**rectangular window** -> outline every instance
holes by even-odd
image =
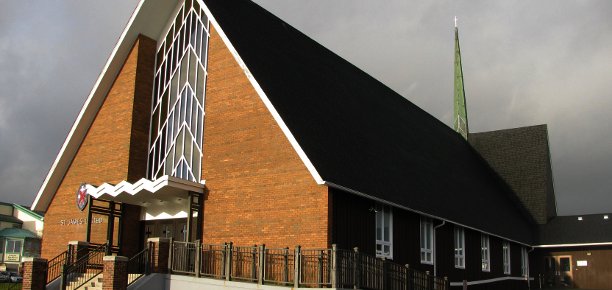
[[[529,269],[528,254],[527,250],[525,247],[521,247],[521,271],[523,276],[526,277],[528,276]]]
[[[485,234],[481,234],[481,256],[482,264],[481,262],[482,271],[489,272],[490,270],[490,249],[489,236]]]
[[[9,253],[21,253],[22,245],[22,240],[13,240],[9,239],[6,243],[6,252]]]
[[[503,264],[504,274],[511,274],[511,270],[510,257],[511,257],[510,250],[510,243],[506,241],[504,241],[503,244]]]
[[[421,263],[428,264],[433,264],[433,221],[430,219],[425,217],[421,217],[420,226],[420,234],[421,256]]]
[[[454,255],[455,267],[458,268],[465,269],[465,237],[464,228],[457,226],[455,226],[454,231]]]
[[[392,245],[392,228],[393,221],[391,208],[387,206],[377,205],[376,208],[376,253],[377,257],[392,258],[392,252],[393,254]]]

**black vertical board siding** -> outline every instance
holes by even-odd
[[[339,249],[352,249],[357,246],[360,251],[371,255],[375,255],[375,213],[369,210],[376,204],[373,201],[330,188],[332,195],[332,244],[336,244]]]

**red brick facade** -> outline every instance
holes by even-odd
[[[65,250],[68,241],[75,240],[86,241],[87,210],[79,211],[75,203],[77,191],[81,183],[100,184],[105,182],[116,183],[126,179],[133,180],[143,177],[146,170],[146,150],[148,136],[142,136],[143,132],[148,132],[148,122],[141,124],[150,114],[150,98],[155,42],[145,37],[140,37],[134,45],[81,145],[53,198],[45,215],[44,238],[42,244],[42,257],[51,258]],[[106,218],[103,223],[92,226],[91,242],[104,242],[106,238]],[[138,241],[138,231],[124,231],[124,241],[134,240]],[[138,157],[140,153],[145,157]]]
[[[218,34],[213,30],[210,41],[207,84],[206,91],[202,177],[206,182],[207,191],[204,204],[204,243],[233,242],[237,245],[265,244],[272,247],[301,245],[305,247],[328,247],[330,242],[329,233],[329,201],[327,187],[317,184],[279,126]],[[116,184],[124,179],[133,182],[145,176],[147,152],[155,42],[142,36],[134,45],[60,185],[46,213],[45,237],[42,247],[42,256],[50,259],[65,249],[69,240],[86,240],[87,210],[80,212],[75,205],[76,192],[80,184],[85,182],[95,185],[106,183]],[[124,217],[123,240],[124,255],[129,256],[136,252],[141,232],[139,224],[140,207],[129,205]],[[101,243],[106,240],[106,220],[100,224],[92,224],[91,243]],[[77,224],[66,225],[72,219],[77,219]],[[118,230],[115,226],[115,245]]]
[[[307,247],[325,247],[329,245],[328,198],[327,187],[318,185],[293,148],[277,123],[216,31],[211,29],[208,65],[209,69],[206,92],[204,138],[204,153],[202,179],[206,180],[208,191],[204,206],[204,243],[219,243],[232,241],[237,245],[265,244],[273,247],[301,245]]]

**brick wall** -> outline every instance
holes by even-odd
[[[79,211],[76,206],[76,193],[81,183],[101,184],[105,182],[116,183],[126,179],[134,180],[143,176],[146,169],[146,147],[144,132],[148,132],[148,112],[142,113],[145,107],[150,109],[150,88],[146,91],[146,87],[151,86],[155,42],[141,35],[135,43],[89,130],[55,194],[45,215],[44,239],[42,245],[42,257],[51,258],[65,250],[67,242],[71,240],[86,240],[87,210]],[[106,240],[106,218],[103,224],[96,225],[92,230],[92,240]],[[61,220],[68,222],[74,218],[78,224],[62,225]],[[135,241],[139,232],[125,232],[126,235],[133,235]],[[135,112],[146,115],[131,118]]]
[[[209,69],[206,92],[204,138],[204,153],[202,178],[206,180],[208,191],[204,206],[204,243],[217,243],[233,241],[235,245],[248,245],[264,243],[269,247],[293,246],[299,244],[305,247],[329,247],[328,187],[318,185],[294,150],[284,134],[217,33],[212,29],[208,59]]]

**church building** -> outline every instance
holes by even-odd
[[[536,248],[555,227],[546,223],[561,220],[556,214],[546,125],[474,134],[469,133],[458,32],[455,28],[455,131],[349,62],[249,0],[141,0],[104,67],[32,204],[32,210],[46,212],[41,256],[50,260],[64,252],[71,241],[82,241],[94,245],[107,243],[114,254],[131,257],[146,247],[148,238],[170,238],[175,242],[199,242],[207,244],[262,245],[271,248],[293,247],[352,250],[445,279],[451,289],[529,289],[541,282],[540,260],[551,256]]]

